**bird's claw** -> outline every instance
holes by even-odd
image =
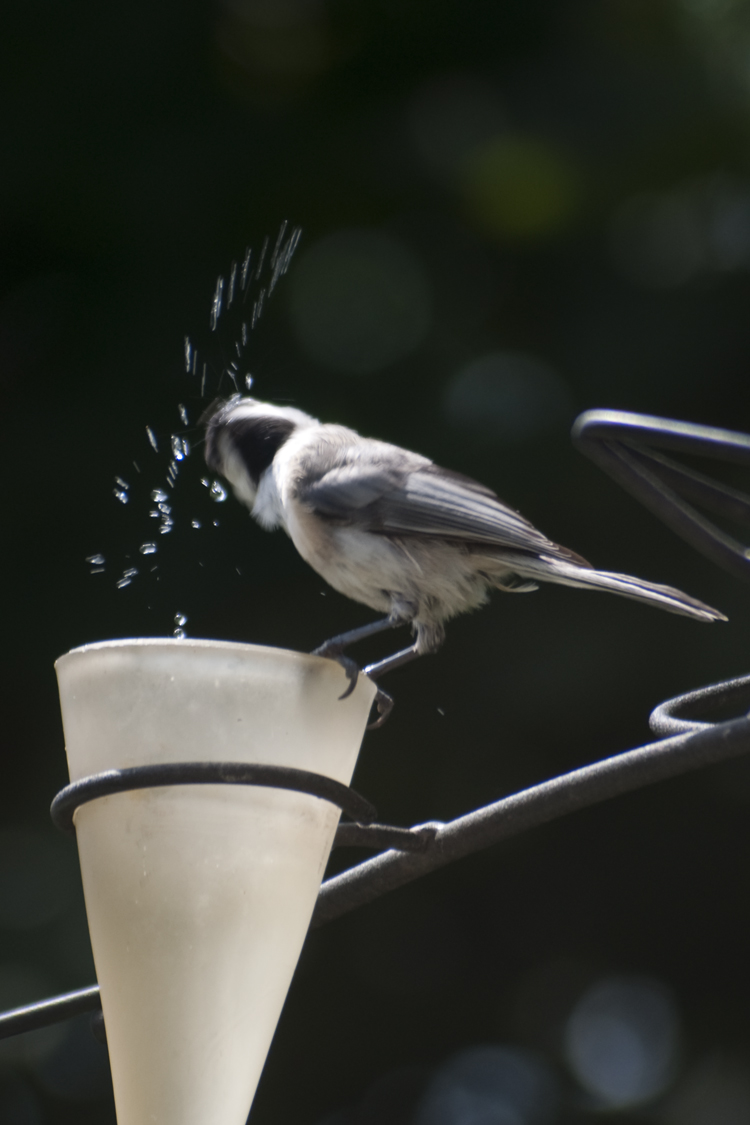
[[[339,701],[343,700],[350,696],[357,685],[360,669],[354,660],[343,654],[342,650],[333,644],[327,642],[313,650],[311,654],[334,660],[341,665],[349,681],[348,687],[340,697]]]
[[[367,725],[367,730],[372,730],[381,728],[387,720],[394,706],[394,702],[393,698],[381,689],[377,688],[377,693],[373,702],[377,706],[378,712],[378,718]]]
[[[346,673],[349,683],[343,694],[339,697],[339,701],[346,699],[353,693],[357,684],[360,671],[359,667],[352,659],[345,655],[340,647],[336,643],[326,642],[314,650],[311,654],[334,660],[340,664]],[[393,698],[376,685],[377,691],[373,702],[377,707],[379,717],[367,725],[367,731],[381,728],[388,718],[394,706]]]
[[[360,670],[357,664],[350,658],[341,653],[333,657],[342,667],[349,681],[349,685],[344,692],[339,698],[340,701],[345,699],[352,694],[357,684]]]

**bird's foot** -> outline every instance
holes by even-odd
[[[332,656],[343,668],[349,682],[348,686],[344,692],[339,698],[340,701],[345,699],[352,694],[356,687],[358,680],[360,670],[356,662],[342,653]]]
[[[339,700],[345,699],[351,695],[357,685],[360,669],[354,660],[344,654],[341,646],[336,645],[335,641],[325,642],[310,654],[334,660],[341,665],[347,677],[349,684]]]
[[[373,702],[377,707],[379,717],[367,725],[367,730],[372,730],[381,728],[387,720],[394,706],[394,702],[393,698],[381,689],[377,688],[377,693]]]

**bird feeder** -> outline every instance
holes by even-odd
[[[342,790],[351,780],[376,686],[362,675],[349,697],[344,670],[333,660],[257,646],[196,640],[144,639],[91,644],[60,657],[57,669],[83,887],[109,1047],[118,1125],[244,1125],[305,936],[339,819],[340,807],[303,782],[312,772],[320,782]]]

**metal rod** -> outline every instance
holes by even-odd
[[[539,825],[614,797],[692,770],[750,752],[750,720],[744,717],[690,734],[683,734],[638,748],[568,773],[472,812],[437,828],[435,840],[425,853],[383,853],[325,882],[322,886],[311,925],[319,926],[447,864]]]
[[[19,1008],[0,1014],[0,1039],[48,1026],[86,1012],[99,1010],[101,1006],[98,986],[92,986],[85,989],[60,995],[51,999]]]

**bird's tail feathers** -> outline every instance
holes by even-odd
[[[524,579],[538,580],[581,588],[602,589],[640,602],[656,604],[669,611],[705,621],[728,620],[721,612],[690,596],[672,587],[653,583],[631,576],[581,567],[552,556],[535,556],[513,555],[509,552],[503,555],[502,563]],[[502,589],[507,580],[507,576],[500,575],[496,584]]]

